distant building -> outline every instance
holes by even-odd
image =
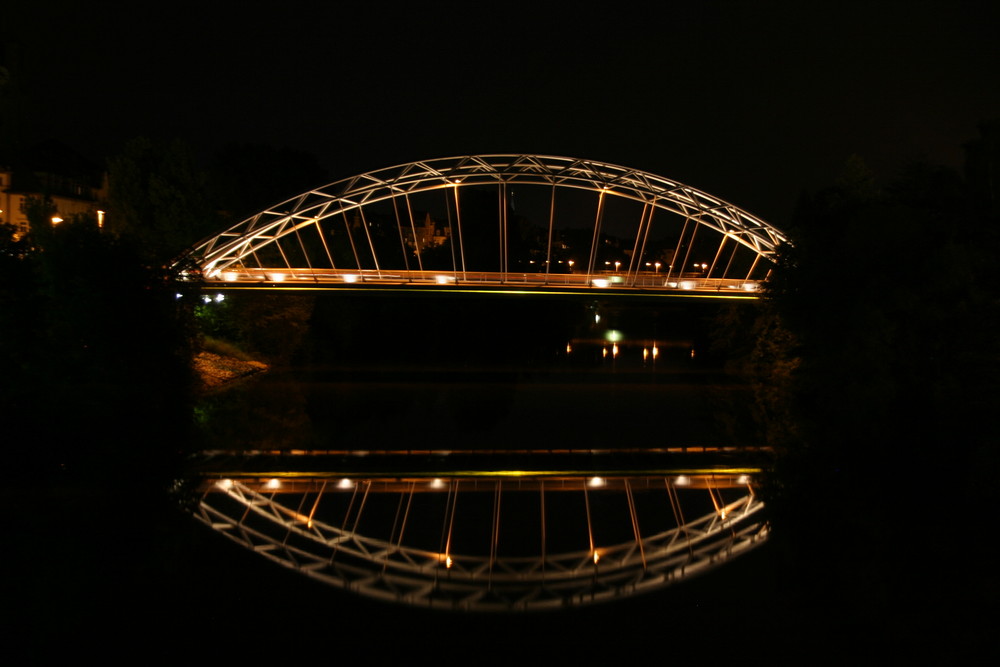
[[[78,215],[92,216],[102,226],[107,194],[107,176],[104,170],[90,162],[63,144],[56,142],[48,142],[31,147],[21,153],[16,164],[0,164],[0,223],[14,226],[18,237],[29,231],[28,219],[24,209],[27,198],[48,198],[54,209],[52,216],[54,224]]]
[[[432,248],[441,245],[450,238],[450,230],[446,227],[440,226],[434,221],[429,212],[426,212],[423,224],[415,225],[416,238],[419,244],[420,249]],[[408,245],[413,247],[414,243],[412,238],[408,237],[406,240]]]
[[[438,223],[434,220],[429,212],[424,212],[423,223],[413,223],[412,230],[406,228],[407,222],[391,216],[371,216],[367,222],[371,234],[378,236],[394,236],[399,233],[407,247],[415,249],[419,246],[420,250],[433,248],[442,245],[451,238],[451,231],[449,227]],[[362,218],[356,211],[351,219],[350,227],[352,231],[361,230],[364,226]],[[420,218],[419,210],[413,218]]]

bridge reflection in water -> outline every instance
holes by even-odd
[[[377,599],[419,606],[470,611],[510,611],[561,608],[622,598],[658,589],[711,569],[763,543],[769,531],[755,487],[766,452],[756,449],[686,449],[667,450],[510,452],[301,452],[297,455],[208,455],[201,463],[200,501],[195,514],[201,521],[249,549],[317,580]]]

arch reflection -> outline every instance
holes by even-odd
[[[480,465],[474,469],[461,464],[440,470],[427,463],[389,472],[373,470],[406,458],[394,453],[390,460],[363,456],[364,465],[321,471],[254,471],[246,473],[207,472],[201,483],[197,518],[234,541],[278,563],[320,581],[376,599],[418,606],[471,611],[507,611],[561,608],[618,599],[658,589],[705,572],[763,543],[769,531],[753,481],[759,469],[752,466],[680,466],[625,470],[595,464],[579,470],[501,469]]]

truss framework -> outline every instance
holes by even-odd
[[[738,281],[763,280],[777,247],[788,240],[780,230],[738,207],[692,187],[642,171],[595,161],[562,157],[530,155],[477,155],[434,159],[393,166],[344,179],[300,195],[265,210],[200,243],[181,261],[187,266],[196,265],[206,280],[225,282],[302,280],[345,282],[406,279],[441,282],[441,271],[424,272],[410,198],[417,194],[440,190],[448,207],[453,242],[450,281],[505,282],[522,269],[510,265],[507,192],[513,185],[548,186],[552,194],[544,275],[550,275],[556,208],[556,191],[570,189],[594,193],[596,201],[589,257],[573,270],[589,287],[604,268],[595,262],[607,198],[616,197],[642,204],[628,265],[613,267],[625,287],[695,289],[703,288],[683,275],[698,229],[712,230],[720,241],[709,268],[706,263],[698,277],[726,282],[724,288],[749,289]],[[463,242],[463,225],[459,192],[471,187],[496,187],[498,192],[498,271],[470,265],[472,261]],[[382,202],[391,202],[401,247],[410,242],[416,252],[413,263],[404,259],[398,266],[375,250],[367,221],[352,233],[347,222],[349,212],[365,219],[364,210]],[[651,272],[644,269],[645,249],[657,211],[679,216],[682,226],[672,266]],[[335,262],[324,222],[343,226],[350,241],[351,259]],[[750,251],[754,259],[745,275],[732,275],[733,258],[740,247]],[[265,259],[265,248],[273,251]],[[706,287],[720,289],[719,283]]]
[[[371,480],[356,483],[348,510],[340,526],[319,516],[327,481],[312,495],[298,491],[279,493],[273,480],[220,480],[209,485],[196,511],[197,518],[234,541],[278,563],[326,583],[384,601],[464,611],[501,611],[560,608],[607,601],[658,589],[713,568],[762,543],[769,533],[761,502],[746,483],[741,497],[725,502],[720,489],[741,486],[733,483],[714,484],[710,475],[692,481],[687,478],[598,478],[601,489],[626,496],[629,512],[621,520],[631,522],[633,539],[605,545],[595,540],[595,526],[603,519],[594,505],[594,482],[558,485],[558,480],[538,481],[518,490],[540,491],[542,529],[539,553],[506,557],[498,547],[504,479],[475,480],[477,498],[493,503],[489,545],[480,553],[452,553],[460,480],[391,481],[380,491],[399,497],[396,517],[388,538],[366,536],[358,531],[362,511],[371,494],[380,492]],[[546,547],[567,517],[550,517],[546,528],[545,496],[560,490],[583,495],[588,537],[582,548],[548,552]],[[447,494],[440,549],[434,550],[408,545],[404,533],[418,483],[420,492]],[[664,494],[663,511],[673,516],[675,526],[644,535],[633,495],[641,485],[659,485]],[[688,520],[679,486],[691,486],[710,496],[713,510]],[[523,515],[503,520],[523,523]]]

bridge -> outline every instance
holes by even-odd
[[[662,588],[710,570],[765,542],[769,529],[755,488],[764,465],[760,451],[683,448],[675,450],[444,452],[356,451],[208,452],[192,467],[198,498],[193,512],[202,522],[246,548],[319,581],[377,599],[424,607],[469,611],[503,611],[562,608],[618,599]],[[778,247],[787,240],[779,230],[736,206],[691,187],[646,172],[588,160],[534,155],[479,155],[420,161],[358,175],[302,194],[259,213],[198,244],[176,264],[183,277],[215,289],[291,289],[621,294],[707,298],[754,297],[767,279]]]
[[[199,243],[176,263],[183,279],[202,280],[211,287],[386,289],[576,291],[626,291],[636,293],[753,296],[768,276],[778,246],[788,240],[781,231],[739,207],[687,185],[646,172],[590,160],[538,155],[476,155],[418,161],[361,174],[309,191],[267,209]]]
[[[753,486],[760,470],[762,450],[684,448],[663,450],[481,452],[399,451],[208,453],[201,463],[195,517],[237,543],[273,561],[322,582],[383,601],[460,611],[515,611],[564,608],[614,600],[660,589],[710,570],[764,543],[769,529]]]

